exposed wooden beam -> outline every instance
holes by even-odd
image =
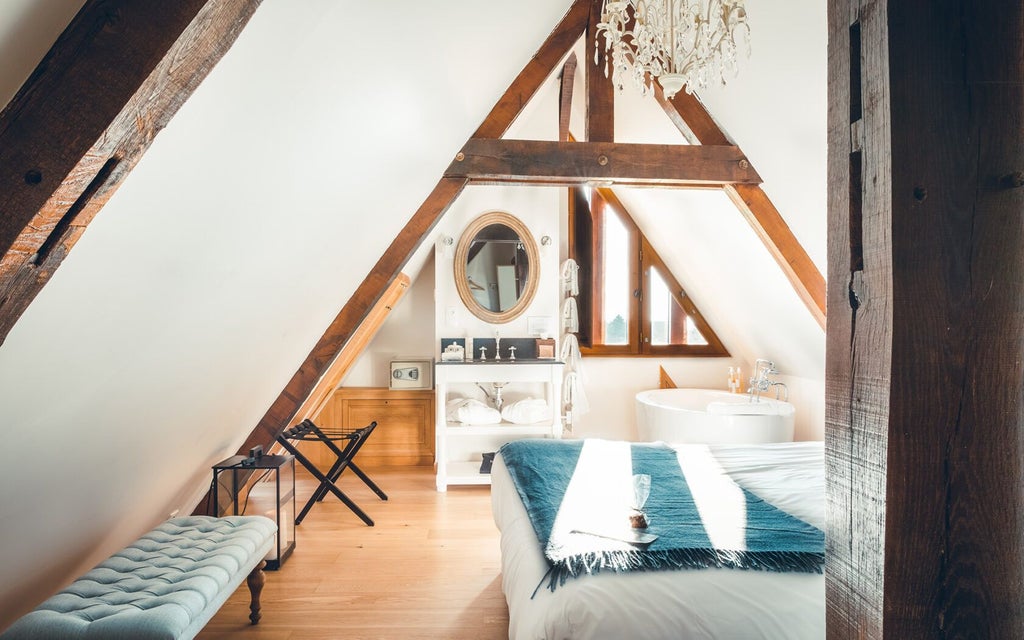
[[[570,137],[571,108],[574,88],[574,82],[577,65],[577,60],[574,53],[570,53],[563,66],[561,74],[559,104],[559,135],[558,139],[561,141],[568,141]]]
[[[682,91],[678,93],[671,99],[666,98],[660,84],[654,82],[653,86],[656,99],[665,113],[677,128],[691,144],[731,145],[735,143],[713,118],[696,96]]]
[[[595,181],[632,186],[719,186],[729,183],[758,183],[760,179],[739,150],[733,146],[631,144],[608,142],[578,142],[476,139],[468,141],[444,174],[448,177],[464,177],[479,182],[572,185]]]
[[[759,185],[731,184],[724,186],[725,192],[736,205],[779,265],[796,292],[821,327],[825,329],[826,305],[826,292],[825,279],[808,255],[767,195]],[[677,93],[671,100],[666,98],[659,85],[654,83],[655,97],[665,112],[687,140],[693,144],[708,145],[730,145],[735,144],[716,122],[696,96],[682,92]]]
[[[568,11],[503,95],[473,136],[475,138],[500,138],[556,67],[558,61],[568,53],[586,29],[591,0],[575,0]]]
[[[1024,188],[1012,175],[1024,165],[1024,95],[1021,80],[1024,75],[1024,4],[1002,0],[920,2],[831,0],[828,15],[828,235],[828,328],[826,340],[826,620],[829,639],[1024,638],[1024,378],[1021,360],[1024,338]]]
[[[586,80],[586,140],[590,142],[610,142],[615,140],[614,131],[614,85],[610,78],[604,77],[607,61],[603,45],[596,47],[597,63],[589,56],[597,37],[597,26],[601,19],[601,11],[605,0],[591,0],[591,7],[587,30],[587,36],[584,45],[587,60],[585,76]]]
[[[0,274],[0,344],[89,224],[184,102],[226,52],[258,6],[261,0],[88,0],[0,116]]]

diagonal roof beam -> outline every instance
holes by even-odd
[[[0,270],[0,344],[93,219],[188,97],[227,51],[258,6],[261,0],[88,0],[14,98],[0,114]]]
[[[730,184],[723,187],[726,193],[741,212],[779,265],[796,292],[823,330],[826,320],[826,289],[824,277],[811,260],[779,212],[760,186],[755,184]],[[657,100],[665,112],[681,132],[692,144],[711,145],[730,145],[734,143],[717,123],[696,96],[681,91],[668,100],[657,83],[653,83]]]
[[[434,189],[388,248],[333,321],[284,389],[249,435],[239,452],[245,452],[257,444],[268,446],[289,426],[296,412],[309,396],[329,365],[348,342],[364,319],[467,183],[467,178],[442,177]],[[474,135],[483,138],[498,138],[506,131],[562,58],[566,55],[585,29],[589,0],[576,0],[566,14],[492,109]]]

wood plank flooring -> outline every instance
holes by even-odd
[[[383,502],[351,472],[344,473],[338,486],[375,520],[375,527],[368,527],[331,494],[313,508],[296,531],[297,547],[279,571],[268,571],[262,598],[262,619],[257,626],[248,625],[248,590],[243,583],[200,634],[199,639],[235,638],[248,640],[337,639],[420,639],[484,640],[508,638],[508,611],[500,583],[499,534],[491,517],[489,487],[450,487],[446,494],[435,491],[433,467],[383,467],[363,470],[390,496]],[[316,486],[316,480],[303,472],[297,474],[297,508],[301,508]]]

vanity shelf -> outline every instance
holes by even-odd
[[[436,421],[435,437],[436,481],[437,491],[446,491],[449,485],[490,485],[490,475],[479,473],[483,453],[497,450],[504,443],[513,440],[532,437],[560,438],[562,434],[561,407],[562,361],[537,359],[511,362],[439,362],[435,365]],[[543,393],[550,412],[547,419],[539,423],[524,425],[505,422],[487,425],[468,425],[447,420],[446,407],[453,384],[493,383],[536,383],[543,387]]]

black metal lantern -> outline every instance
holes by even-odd
[[[295,478],[294,457],[290,455],[261,455],[248,457],[235,455],[213,466],[213,511],[216,516],[233,515],[263,515],[276,522],[278,529],[275,546],[266,558],[267,564],[266,569],[277,570],[295,547]]]

